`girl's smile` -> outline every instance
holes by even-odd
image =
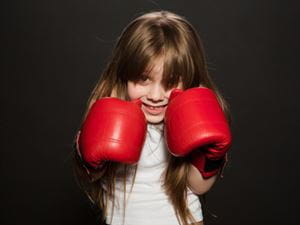
[[[147,113],[154,115],[158,115],[165,112],[165,110],[167,106],[167,104],[165,105],[158,106],[154,106],[143,103],[142,109],[144,108],[145,111],[147,111]]]

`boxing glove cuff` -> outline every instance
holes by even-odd
[[[219,173],[221,178],[225,177],[223,175],[224,169],[228,160],[227,157],[227,153],[222,157],[220,159],[214,160],[207,158],[203,152],[197,152],[197,156],[196,154],[195,156],[196,151],[195,153],[193,153],[189,156],[190,160],[190,161],[199,171],[204,179],[207,179]]]

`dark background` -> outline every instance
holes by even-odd
[[[298,188],[299,154],[297,125],[299,120],[298,67],[299,38],[297,39],[299,6],[296,1],[262,0],[242,1],[237,0],[167,1],[139,1],[61,0],[1,1],[1,113],[1,156],[0,160],[1,192],[0,224],[68,224],[79,225],[97,224],[97,215],[84,195],[78,188],[72,174],[70,156],[72,141],[82,115],[88,97],[111,52],[113,44],[124,27],[139,13],[155,9],[169,10],[186,17],[198,30],[203,40],[208,57],[210,70],[214,79],[231,106],[233,117],[233,125],[232,129],[234,141],[224,179],[217,182],[207,195],[207,199],[210,210],[221,218],[218,223],[206,222],[206,225],[300,224],[297,204],[299,200]]]

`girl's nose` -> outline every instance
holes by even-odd
[[[159,101],[164,100],[165,96],[165,91],[161,84],[156,84],[152,86],[148,92],[147,97],[148,99],[156,102]]]

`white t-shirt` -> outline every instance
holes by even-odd
[[[149,124],[147,126],[147,136],[142,151],[140,160],[139,160],[134,184],[131,193],[131,187],[133,175],[133,170],[127,172],[126,189],[126,205],[125,209],[124,225],[175,225],[179,223],[172,205],[162,187],[163,173],[167,166],[167,161],[168,153],[163,134],[161,130],[153,125]],[[121,175],[120,178],[116,180],[115,199],[115,203],[112,217],[112,202],[109,200],[108,204],[106,222],[107,224],[116,225],[123,225],[124,195],[123,178]],[[197,196],[188,188],[187,196],[188,202],[187,204],[196,221],[202,221],[203,219],[201,204]]]

